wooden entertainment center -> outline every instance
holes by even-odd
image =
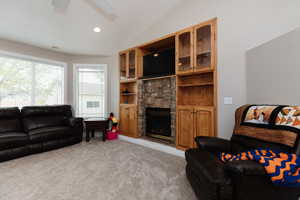
[[[144,119],[140,117],[143,111],[139,110],[141,101],[139,101],[143,96],[143,91],[139,85],[149,81],[169,79],[176,78],[176,97],[174,92],[176,111],[176,119],[175,124],[176,136],[174,136],[173,144],[179,149],[184,150],[195,146],[194,138],[197,136],[217,136],[217,47],[216,42],[217,18],[205,22],[168,35],[139,46],[123,51],[119,53],[120,77],[120,130],[123,135],[136,138],[143,137],[142,129],[140,124],[145,124]],[[153,77],[145,77],[143,71],[144,56],[151,54],[157,56],[155,52],[160,52],[163,50],[174,48],[175,54],[175,74],[165,76]],[[150,83],[150,86],[155,85],[155,83]],[[165,103],[164,99],[161,103]]]

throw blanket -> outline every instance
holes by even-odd
[[[292,186],[300,186],[300,158],[295,154],[289,154],[281,152],[268,149],[256,149],[258,150],[253,150],[241,153],[234,155],[226,153],[222,153],[219,155],[219,159],[224,162],[238,160],[252,160],[257,162],[264,166],[267,173],[271,178],[272,182],[277,185]]]

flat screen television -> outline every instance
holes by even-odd
[[[143,76],[144,78],[155,77],[166,76],[175,74],[175,48],[171,48],[171,49],[164,50],[159,52],[152,53],[144,56],[143,59]]]

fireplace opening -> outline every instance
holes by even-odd
[[[159,139],[171,141],[172,140],[171,133],[171,109],[167,108],[146,108],[146,136]]]

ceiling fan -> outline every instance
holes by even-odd
[[[103,16],[109,20],[115,20],[117,17],[117,15],[115,14],[113,9],[111,5],[108,1],[109,0],[81,0],[87,3],[90,7],[94,9],[98,12],[102,14]],[[60,13],[65,13],[67,10],[71,1],[72,0],[52,0],[52,4],[54,8],[54,10]]]

